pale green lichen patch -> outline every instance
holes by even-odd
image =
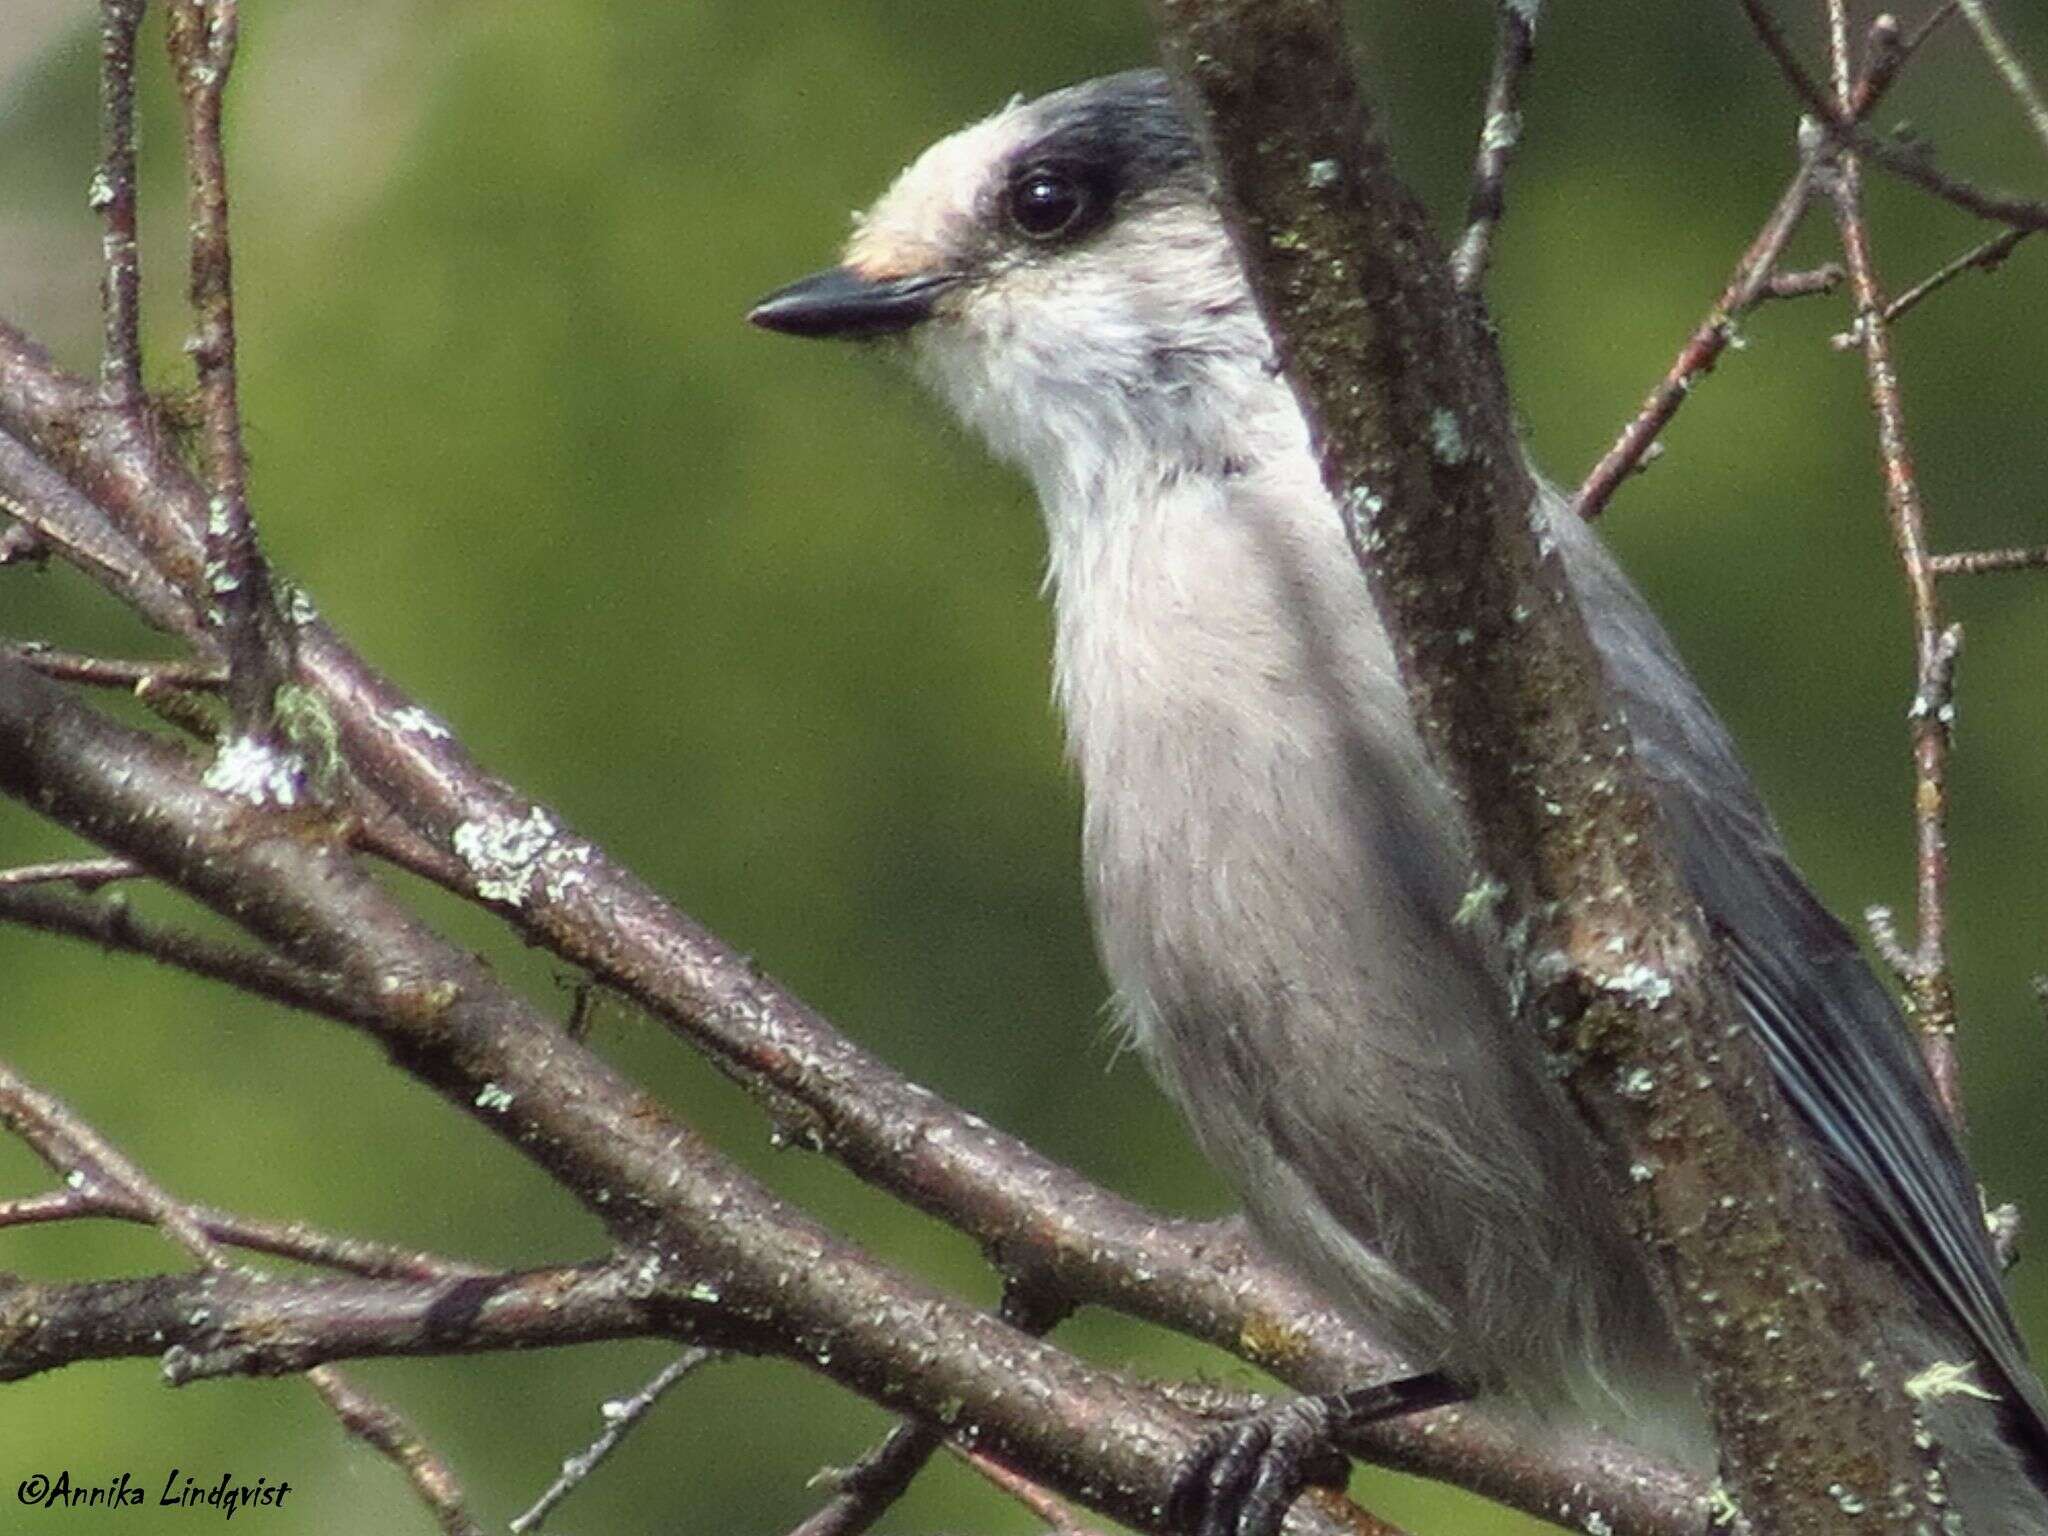
[[[1463,894],[1454,917],[1454,925],[1462,928],[1471,926],[1488,918],[1507,894],[1507,886],[1489,875],[1480,879]]]
[[[1616,1090],[1622,1097],[1636,1100],[1647,1099],[1654,1091],[1657,1084],[1654,1075],[1647,1067],[1636,1067],[1625,1072],[1617,1082]]]
[[[294,752],[282,751],[255,737],[240,734],[224,741],[202,778],[206,787],[252,804],[289,807],[300,803],[306,770],[303,760]]]
[[[474,878],[479,896],[518,907],[527,900],[541,871],[541,862],[559,828],[540,807],[535,806],[524,819],[507,823],[479,819],[461,823],[451,837],[452,850],[466,863]]]
[[[1904,1383],[1907,1394],[1917,1400],[1925,1400],[1956,1396],[1963,1396],[1994,1402],[1999,1400],[1997,1395],[1982,1386],[1972,1377],[1977,1365],[1974,1361],[1962,1362],[1936,1361]]]
[[[1457,465],[1466,462],[1471,452],[1457,414],[1449,408],[1439,407],[1430,415],[1430,431],[1432,451],[1439,462],[1448,465]]]
[[[325,701],[318,693],[294,683],[279,685],[273,695],[273,705],[278,724],[288,741],[309,755],[314,786],[324,795],[334,786],[343,764],[338,728]]]
[[[478,1108],[494,1113],[501,1113],[510,1108],[514,1102],[513,1094],[498,1084],[487,1081],[477,1093],[474,1102]]]
[[[1717,1479],[1707,1495],[1709,1524],[1717,1528],[1732,1528],[1738,1525],[1742,1518],[1740,1507],[1727,1487]]]
[[[396,712],[389,717],[389,724],[397,731],[419,735],[431,740],[450,739],[451,733],[447,726],[426,710],[418,706],[410,706]]]
[[[1599,978],[1599,984],[1603,990],[1655,1009],[1671,997],[1675,989],[1672,980],[1660,971],[1639,962],[1632,962],[1613,974]]]

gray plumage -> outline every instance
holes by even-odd
[[[916,365],[957,413],[1034,480],[1049,528],[1057,693],[1084,791],[1087,881],[1105,964],[1136,1040],[1262,1233],[1418,1367],[1446,1367],[1553,1422],[1590,1421],[1711,1472],[1707,1424],[1656,1291],[1535,1043],[1512,1017],[1500,948],[1460,904],[1478,879],[1455,804],[1414,733],[1390,652],[1212,201],[1200,155],[1160,74],[1139,71],[1012,106],[932,147],[861,220],[840,271],[770,298],[755,318],[804,335],[907,333]],[[1997,1403],[1953,1392],[1925,1403],[1973,1536],[2048,1531],[2039,1477],[2048,1449],[2048,1406],[2005,1302],[1970,1176],[1889,996],[1795,871],[1723,729],[1649,611],[1593,534],[1546,488],[1540,505],[1704,914],[1722,940],[1739,998],[1857,1241],[1893,1260],[1922,1300],[1925,1332],[1904,1350],[1913,1367],[1967,1363]]]

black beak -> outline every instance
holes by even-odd
[[[955,274],[941,273],[872,280],[842,266],[811,275],[773,293],[756,304],[746,318],[756,326],[794,336],[848,339],[864,339],[901,332],[928,318],[939,295],[958,280]]]

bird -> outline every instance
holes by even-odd
[[[1716,1463],[1711,1428],[1655,1278],[1534,1035],[1517,1020],[1503,947],[1470,912],[1479,867],[1454,794],[1418,737],[1390,647],[1224,222],[1200,142],[1162,71],[1138,69],[1010,103],[920,153],[857,223],[839,264],[768,295],[748,318],[775,333],[886,344],[1035,489],[1046,526],[1055,694],[1081,787],[1084,878],[1102,962],[1131,1038],[1266,1242],[1416,1369],[1348,1403],[1394,1413],[1470,1395],[1499,1401],[1541,1433],[1593,1425],[1710,1478]],[[1922,1416],[1943,1448],[1947,1495],[1971,1536],[2048,1532],[2048,1401],[2006,1300],[1973,1177],[1890,994],[1796,869],[1730,738],[1651,610],[1592,529],[1539,476],[1533,513],[1548,535],[1741,1009],[1854,1245],[1896,1267],[1916,1308],[1900,1357],[1950,1389],[1925,1396]],[[1312,1471],[1308,1450],[1347,1404],[1315,1399],[1214,1435],[1177,1476],[1167,1522],[1198,1536],[1267,1536]]]

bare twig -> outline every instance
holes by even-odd
[[[1984,0],[1958,0],[1960,10],[1977,36],[1980,45],[2007,88],[2020,104],[2034,132],[2048,150],[2048,106],[2023,63],[1995,23]]]
[[[1960,1125],[1963,1114],[1955,1049],[1956,1002],[1947,941],[1947,779],[1954,669],[1962,638],[1959,628],[1944,623],[1928,542],[1927,515],[1911,454],[1899,381],[1891,346],[1886,302],[1877,277],[1863,208],[1860,156],[1846,149],[1837,156],[1827,181],[1857,309],[1856,331],[1863,355],[1894,542],[1908,590],[1917,657],[1917,681],[1909,717],[1915,777],[1916,883],[1915,942],[1909,953],[1893,938],[1890,955],[1906,987],[1919,1040],[1944,1109]],[[1831,63],[1836,92],[1843,103],[1850,98],[1846,13],[1841,0],[1829,0]],[[1756,0],[1743,0],[1758,15]]]
[[[1895,143],[1858,129],[1833,128],[1839,141],[1862,152],[1887,172],[1981,218],[2032,232],[2048,229],[2048,203],[1984,188],[1938,169],[1917,145]]]
[[[276,690],[288,674],[281,650],[287,634],[272,610],[270,575],[258,545],[248,503],[238,387],[226,168],[221,132],[224,94],[239,39],[239,0],[168,0],[166,41],[183,105],[190,208],[190,298],[196,325],[188,347],[196,368],[201,421],[201,452],[210,494],[204,533],[211,606],[230,661],[229,701],[238,733],[273,748],[283,745],[275,730]]]
[[[364,1022],[398,1062],[575,1193],[625,1246],[648,1250],[642,1294],[660,1294],[668,1328],[687,1342],[729,1343],[733,1315],[747,1319],[749,1348],[796,1358],[896,1410],[954,1422],[1030,1474],[1134,1524],[1155,1519],[1173,1468],[1196,1444],[1198,1426],[1150,1387],[1082,1362],[871,1258],[776,1198],[465,952],[433,935],[372,876],[302,835],[294,817],[209,789],[185,757],[100,718],[59,687],[19,666],[0,661],[0,789],[20,796],[36,785],[37,806],[72,829],[145,864],[304,965],[336,972],[374,1014]],[[1335,1531],[1334,1519],[1315,1516],[1305,1529]],[[702,1338],[706,1319],[723,1331]]]
[[[1902,69],[1957,12],[1957,0],[1944,0],[1924,17],[1911,33],[1902,35],[1896,17],[1883,12],[1870,23],[1865,72],[1850,93],[1851,116],[1861,123],[1896,80]]]
[[[1825,295],[1834,292],[1845,279],[1846,273],[1838,264],[1828,263],[1815,268],[1792,272],[1773,272],[1766,278],[1756,294],[1756,301],[1785,300]]]
[[[1468,200],[1466,229],[1452,258],[1453,278],[1460,292],[1473,293],[1482,289],[1490,257],[1493,236],[1505,210],[1505,182],[1524,127],[1520,101],[1523,78],[1533,57],[1534,33],[1541,0],[1499,0],[1497,44]]]
[[[428,1252],[324,1232],[303,1223],[262,1221],[195,1205],[190,1213],[215,1243],[372,1278],[427,1280],[461,1279],[493,1273],[488,1267]],[[93,1187],[0,1201],[0,1228],[108,1218],[153,1225],[149,1212],[126,1191]]]
[[[50,1167],[71,1182],[118,1193],[142,1212],[148,1221],[216,1276],[234,1268],[191,1209],[170,1197],[63,1102],[30,1084],[4,1062],[0,1062],[0,1124],[26,1142]],[[449,1536],[481,1536],[481,1530],[462,1512],[459,1491],[452,1474],[396,1414],[348,1384],[332,1367],[318,1366],[306,1372],[307,1381],[349,1429],[398,1463],[423,1499],[435,1510]]]
[[[834,1491],[826,1503],[791,1530],[788,1536],[859,1536],[893,1505],[946,1440],[940,1430],[919,1421],[905,1420],[893,1428],[878,1445],[850,1467],[828,1469],[812,1482],[828,1484]]]
[[[2048,568],[2048,547],[2035,547],[1929,555],[1926,564],[1931,573],[1938,576],[1976,574],[2005,571]]]
[[[1763,0],[1739,0],[1757,34],[1813,120],[1839,149],[1859,151],[1890,173],[1984,219],[2032,230],[2048,228],[2048,202],[2017,197],[1984,189],[1936,168],[1918,146],[1895,143],[1865,131],[1849,108],[1831,97],[1798,59],[1777,20]],[[1853,106],[1858,98],[1849,93],[1841,99]]]
[[[192,608],[160,570],[159,563],[38,454],[0,423],[0,507],[16,518],[44,544],[112,590],[157,629],[187,637],[196,636],[200,630]],[[92,414],[105,415],[105,408],[94,392],[88,392]]]
[[[527,1510],[508,1523],[513,1536],[541,1529],[552,1510],[603,1463],[666,1394],[694,1370],[718,1357],[713,1350],[697,1347],[686,1350],[630,1397],[604,1402],[601,1412],[607,1426],[584,1451],[565,1459],[560,1474]]]
[[[1048,1490],[983,1453],[954,1442],[948,1442],[948,1450],[991,1484],[1021,1504],[1043,1523],[1052,1536],[1100,1536],[1083,1523],[1066,1503]]]
[[[892,1428],[882,1441],[850,1467],[829,1469],[813,1482],[829,1485],[833,1491],[826,1503],[792,1530],[789,1536],[861,1536],[906,1492],[914,1478],[946,1440],[938,1428],[909,1417]],[[1073,1311],[1072,1301],[1028,1271],[1018,1271],[1006,1279],[1001,1306],[1003,1320],[1034,1337],[1044,1337]]]
[[[1893,323],[1928,297],[1968,271],[1977,270],[1988,273],[1996,270],[2015,247],[2036,231],[2015,228],[1981,243],[1945,265],[1888,303],[1883,317],[1887,324]],[[1854,326],[1830,339],[1836,348],[1846,350],[1860,345],[1860,333]]]
[[[68,884],[89,893],[115,882],[147,877],[146,872],[131,861],[123,859],[81,859],[51,862],[0,869],[0,892],[39,885]]]
[[[140,336],[140,266],[137,239],[136,161],[134,116],[136,43],[147,0],[101,0],[100,81],[102,160],[91,185],[90,202],[102,217],[103,234],[101,390],[109,407],[135,418],[144,402]]]
[[[429,1447],[417,1430],[402,1414],[354,1386],[327,1366],[308,1371],[307,1378],[346,1430],[385,1456],[405,1473],[422,1502],[432,1514],[445,1536],[484,1536],[482,1526],[468,1513],[460,1485],[445,1461]]]
[[[1702,376],[1709,372],[1737,335],[1735,321],[1764,300],[1833,292],[1845,275],[1833,262],[1805,273],[1780,274],[1774,269],[1810,206],[1823,141],[1801,131],[1802,164],[1734,271],[1727,286],[1615,443],[1586,476],[1574,498],[1581,517],[1596,518],[1623,481],[1649,464],[1661,434]],[[1881,15],[1871,26],[1868,68],[1849,93],[1851,121],[1860,122],[1883,98],[1906,63],[1954,10],[1953,3],[1940,6],[1909,36],[1901,39],[1895,19]],[[1803,80],[1807,78],[1769,12],[1756,4],[1750,12],[1775,55]]]
[[[771,1331],[689,1298],[687,1274],[668,1281],[646,1253],[630,1253],[598,1262],[538,1269],[398,1278],[347,1275],[275,1276],[238,1268],[72,1283],[35,1282],[0,1272],[1,1381],[15,1381],[91,1359],[155,1359],[168,1386],[212,1380],[298,1375],[339,1360],[448,1357],[614,1341],[670,1339],[683,1332],[724,1342],[760,1343]]]
[[[185,932],[140,918],[123,901],[90,901],[38,887],[17,888],[0,887],[0,921],[81,939],[224,983],[245,992],[348,1023],[361,1023],[371,1011],[359,990],[343,985],[337,978],[271,954]]]
[[[1810,158],[1799,167],[1755,238],[1737,263],[1722,294],[1680,350],[1663,379],[1654,387],[1614,444],[1585,477],[1573,500],[1580,517],[1597,518],[1623,480],[1643,466],[1659,435],[1680,408],[1700,377],[1710,371],[1735,336],[1737,320],[1766,295],[1773,269],[1798,228],[1811,200],[1815,170]]]
[[[54,649],[37,643],[8,648],[8,654],[53,680],[120,689],[164,688],[215,691],[225,685],[226,670],[210,663],[167,660],[150,661],[102,657]]]

